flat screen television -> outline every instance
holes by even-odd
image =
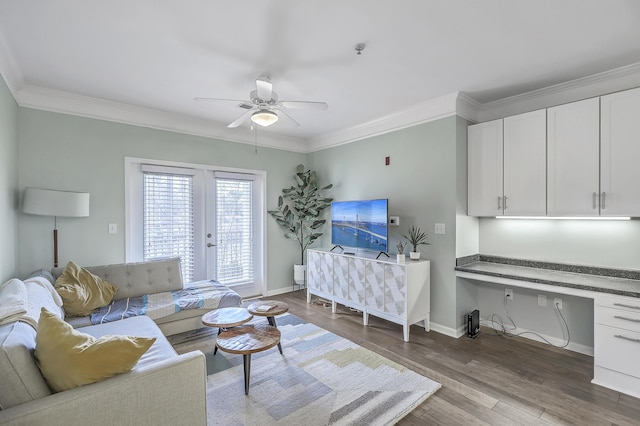
[[[334,246],[348,247],[373,251],[387,252],[388,232],[388,199],[376,199],[374,200],[344,201],[332,202],[331,214],[332,228],[331,240]]]

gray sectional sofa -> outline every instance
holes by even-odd
[[[30,324],[20,321],[0,325],[0,425],[60,425],[81,424],[104,425],[122,424],[149,425],[177,424],[184,425],[206,425],[206,368],[204,355],[199,351],[178,355],[164,336],[201,326],[200,317],[208,309],[193,309],[176,313],[155,322],[147,316],[138,316],[96,325],[86,325],[87,318],[66,318],[80,331],[96,337],[115,334],[157,338],[155,342],[131,371],[111,377],[103,381],[56,393],[51,392],[41,374],[34,357],[36,331]],[[182,288],[179,259],[170,259],[161,261],[114,265],[87,268],[95,274],[120,286],[114,300]],[[230,297],[222,303],[238,307],[241,298]],[[54,275],[61,271],[53,270]]]

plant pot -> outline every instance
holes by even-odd
[[[410,252],[410,259],[413,260],[419,260],[421,255],[420,252]]]
[[[405,262],[405,254],[397,254],[397,261],[398,263],[402,263]]]
[[[304,265],[294,264],[294,282],[299,285],[301,285],[305,284],[305,280],[306,266]]]

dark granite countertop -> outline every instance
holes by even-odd
[[[480,255],[475,255],[457,259],[457,265],[455,269],[458,271],[504,278],[562,287],[634,297],[640,297],[640,271],[591,267],[587,266],[544,262]]]

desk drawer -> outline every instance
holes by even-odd
[[[625,310],[631,312],[635,312],[640,314],[640,298],[635,298],[629,297],[619,296],[597,295],[595,299],[595,305],[600,306],[612,308]]]
[[[600,324],[640,333],[640,312],[634,312],[625,310],[602,307],[603,306],[596,306],[594,310],[594,320],[596,324]]]
[[[594,333],[594,363],[602,367],[615,371],[640,378],[640,333],[620,329],[598,324],[596,323]]]

